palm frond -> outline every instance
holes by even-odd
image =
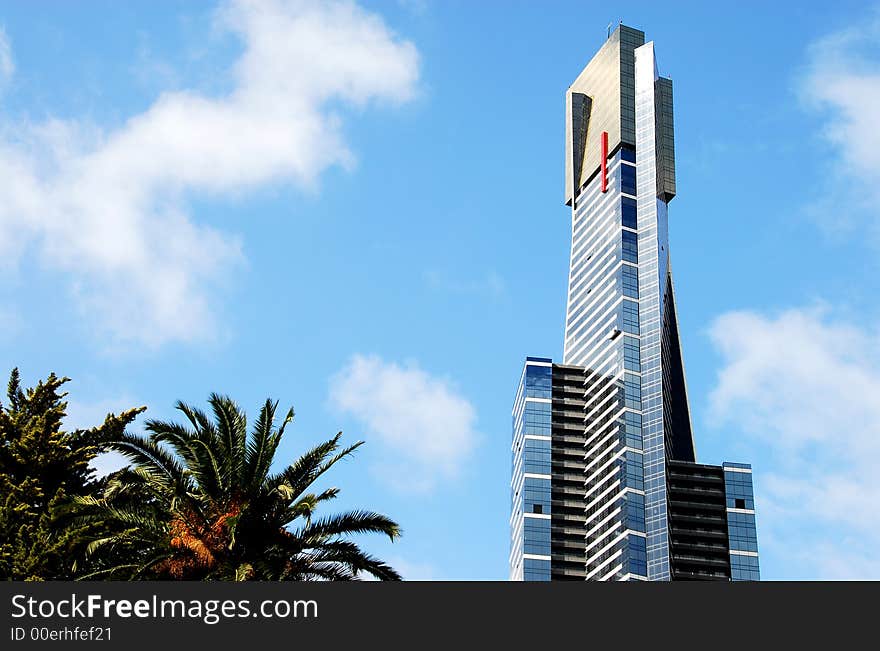
[[[107,443],[109,448],[121,453],[136,465],[152,467],[158,472],[166,475],[170,481],[180,484],[184,483],[184,470],[177,458],[164,449],[156,442],[150,439],[126,433],[122,433],[118,440]]]
[[[205,412],[178,400],[174,407],[183,413],[187,418],[193,427],[197,437],[207,440],[214,444],[219,438],[215,424],[210,419]]]
[[[193,464],[195,460],[193,449],[193,442],[199,437],[196,431],[190,429],[183,425],[162,421],[151,420],[146,422],[145,427],[150,434],[153,441],[169,445],[176,455],[187,465]]]
[[[398,537],[401,532],[398,524],[381,514],[363,510],[355,510],[316,520],[311,522],[293,533],[297,537],[303,540],[307,546],[311,542],[319,543],[333,536],[368,533],[382,533],[388,536],[392,541]]]
[[[337,462],[353,453],[363,442],[359,441],[330,457],[339,447],[338,442],[342,435],[340,431],[331,439],[315,447],[300,458],[276,477],[270,478],[270,483],[284,481],[288,483],[296,496],[308,489],[311,484]]]
[[[246,457],[245,466],[246,481],[247,489],[251,491],[256,490],[260,487],[269,471],[270,466],[283,432],[283,428],[293,417],[293,409],[290,409],[280,429],[274,430],[274,420],[278,402],[267,399],[261,410],[253,430]]]
[[[313,559],[317,562],[333,562],[345,564],[356,574],[367,573],[380,580],[387,581],[402,581],[400,574],[389,565],[362,551],[359,546],[350,541],[337,540],[328,542],[323,544],[313,552]]]
[[[212,408],[218,426],[219,438],[225,449],[222,457],[223,463],[221,467],[224,475],[224,481],[228,486],[237,485],[242,481],[242,470],[246,455],[247,429],[247,421],[244,412],[227,396],[212,393],[209,398],[209,403]]]
[[[193,448],[198,460],[194,467],[190,466],[189,470],[197,480],[201,492],[215,499],[225,496],[228,486],[225,482],[222,468],[214,452],[207,442],[197,438],[193,443]]]

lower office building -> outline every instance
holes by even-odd
[[[534,581],[565,580],[648,580],[644,478],[641,464],[623,461],[612,465],[618,478],[606,491],[615,495],[609,509],[607,495],[596,495],[592,503],[585,500],[586,472],[591,460],[585,452],[591,432],[585,426],[585,382],[588,375],[583,367],[554,364],[550,358],[527,357],[513,411],[510,580]],[[669,457],[665,463],[669,580],[760,580],[751,467],[747,464],[725,463],[718,467]],[[588,574],[588,552],[609,528],[618,531],[602,554],[593,554],[595,565],[608,568],[605,573]],[[638,431],[624,419],[618,436],[621,449],[637,444]],[[601,520],[592,517],[600,503],[610,514]]]

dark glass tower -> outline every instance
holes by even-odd
[[[751,470],[743,464],[697,465],[678,328],[667,225],[668,204],[676,194],[671,80],[658,75],[653,43],[645,43],[643,32],[621,25],[608,39],[566,92],[565,201],[572,208],[572,234],[563,364],[543,358],[527,358],[514,407],[510,578],[531,580],[570,579],[603,580],[757,579],[758,571]]]

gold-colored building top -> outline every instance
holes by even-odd
[[[565,201],[570,204],[574,190],[579,189],[601,166],[601,132],[608,132],[608,149],[611,153],[622,143],[635,147],[635,105],[634,50],[645,43],[645,34],[641,31],[620,24],[566,91],[566,122]]]

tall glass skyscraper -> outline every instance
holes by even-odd
[[[565,202],[572,210],[571,256],[562,365],[545,358],[527,357],[514,405],[510,575],[512,580],[602,580],[759,579],[751,468],[745,464],[704,465],[696,461],[676,312],[666,212],[676,191],[671,80],[659,76],[653,43],[646,43],[643,32],[620,24],[566,92]]]

